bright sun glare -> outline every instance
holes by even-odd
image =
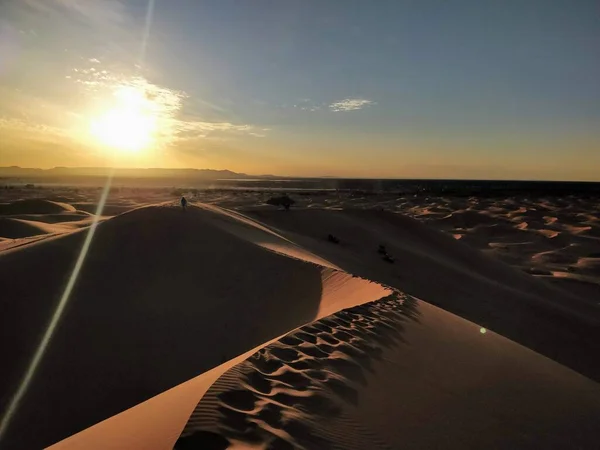
[[[110,103],[103,112],[92,118],[90,125],[90,131],[95,140],[103,145],[120,152],[131,153],[136,153],[152,146],[154,142],[157,129],[157,123],[156,106],[152,100],[148,99],[145,91],[142,87],[128,86],[121,86],[115,91]]]

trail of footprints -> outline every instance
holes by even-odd
[[[343,403],[358,404],[358,387],[367,383],[366,373],[373,371],[373,362],[381,357],[384,348],[402,344],[403,325],[408,320],[419,320],[416,300],[398,292],[382,299],[345,310],[300,328],[257,352],[222,376],[209,390],[197,406],[176,445],[175,449],[223,449],[234,443],[274,450],[302,448],[311,449],[316,448],[323,449],[336,448],[333,441],[339,441],[343,436],[328,437],[323,424],[332,418],[340,416]],[[217,422],[206,428],[207,415],[214,417],[214,407],[218,408]],[[388,448],[384,443],[371,436],[372,448]]]

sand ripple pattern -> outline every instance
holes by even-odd
[[[223,449],[233,445],[241,445],[245,448],[290,449],[377,448],[386,449],[391,447],[349,417],[347,406],[356,406],[360,401],[357,387],[367,384],[367,373],[373,371],[373,362],[381,357],[384,349],[403,344],[403,324],[410,320],[418,320],[417,302],[407,295],[396,293],[383,299],[344,310],[298,329],[259,351],[221,377],[211,388],[197,406],[176,445],[175,449]],[[349,431],[343,436],[331,435],[333,429]],[[348,424],[341,428],[337,425],[328,427],[334,421]]]

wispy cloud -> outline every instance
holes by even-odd
[[[256,137],[265,137],[269,129],[261,128],[248,124],[238,124],[227,121],[208,121],[196,114],[183,114],[185,104],[189,97],[185,92],[172,89],[154,84],[141,76],[132,77],[103,68],[102,62],[95,58],[87,59],[91,67],[84,67],[74,68],[68,78],[72,82],[81,87],[82,94],[93,100],[109,97],[114,90],[124,87],[129,87],[143,93],[155,107],[152,113],[160,123],[160,128],[164,131],[160,141],[164,144],[169,144],[178,139],[187,139],[217,137],[232,137],[244,135]]]
[[[16,133],[23,132],[22,135],[31,140],[41,140],[51,138],[66,137],[67,133],[63,129],[43,124],[33,124],[26,121],[14,118],[0,117],[0,130],[7,131],[11,131]]]
[[[124,96],[133,98],[143,109],[143,113],[151,117],[156,124],[155,140],[158,146],[167,147],[182,141],[209,139],[227,139],[245,136],[250,137],[265,137],[269,129],[245,123],[236,123],[225,120],[211,121],[199,114],[185,113],[185,104],[189,97],[185,92],[172,89],[152,83],[142,76],[129,76],[104,69],[100,61],[90,58],[91,67],[74,68],[67,79],[82,102],[82,107],[73,109],[63,105],[55,105],[24,93],[1,89],[0,92],[6,101],[0,109],[0,129],[20,133],[48,134],[54,136],[71,136],[75,139],[82,139],[84,143],[90,139],[87,134],[90,120],[113,107],[115,102]]]
[[[321,110],[321,106],[315,105],[317,106],[310,106],[294,105],[294,108],[304,111],[315,112]]]
[[[323,105],[321,104],[317,104],[313,101],[311,99],[305,98],[300,98],[302,99],[298,99],[297,103],[293,105],[294,108],[302,111],[315,112],[321,110]]]
[[[173,124],[176,139],[192,139],[201,138],[220,137],[240,135],[247,135],[256,137],[256,127],[246,124],[235,124],[228,122],[208,122],[199,120],[187,119],[175,120]]]
[[[329,105],[329,109],[336,112],[342,112],[358,110],[371,106],[375,104],[375,102],[366,99],[356,98],[349,98],[333,103]]]

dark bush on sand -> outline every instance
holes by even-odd
[[[283,196],[269,198],[266,202],[267,204],[275,206],[281,206],[285,208],[287,211],[294,203],[295,205],[295,201],[288,196],[287,195],[283,195]]]

